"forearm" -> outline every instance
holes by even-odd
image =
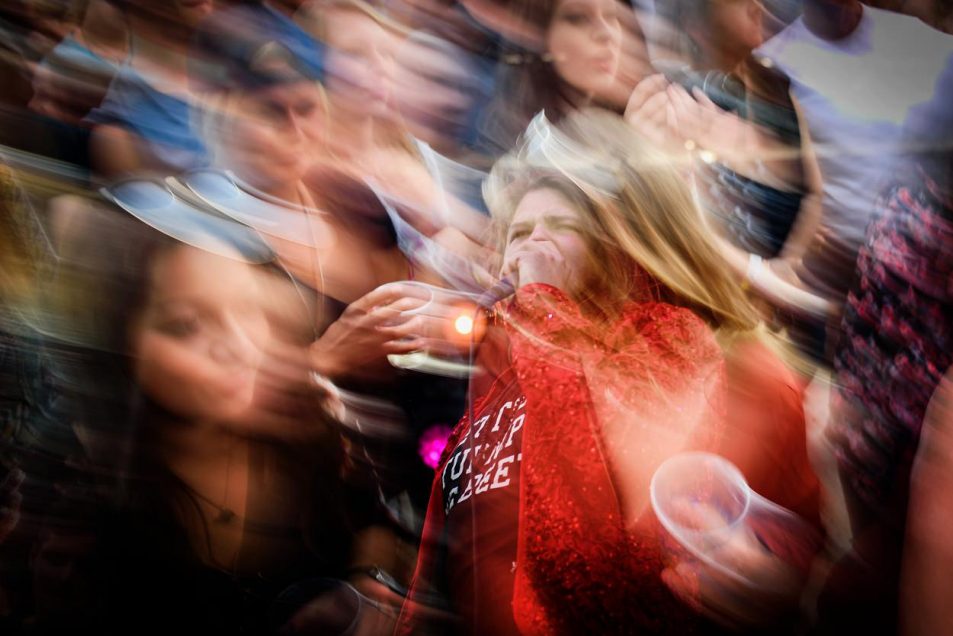
[[[953,526],[953,502],[948,495],[953,485],[953,371],[949,371],[934,395],[923,426],[923,431],[911,479],[911,489],[901,577],[900,612],[901,633],[907,636],[946,633],[953,622],[953,606],[949,601],[949,593],[953,586],[953,541],[948,530]]]

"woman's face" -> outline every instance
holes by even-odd
[[[394,104],[402,119],[411,133],[437,149],[454,147],[466,126],[477,88],[472,70],[456,55],[447,51],[442,51],[422,42],[406,40],[397,47],[394,68]]]
[[[284,184],[293,184],[300,180],[312,164],[317,149],[323,145],[324,109],[318,84],[308,81],[281,84],[243,93],[229,106],[225,118],[224,130],[218,130],[224,163],[247,181],[265,189]]]
[[[587,224],[583,216],[583,212],[564,195],[555,189],[545,187],[529,191],[518,204],[506,236],[502,271],[518,271],[518,260],[535,251],[553,247],[560,255],[565,266],[571,270],[570,289],[563,290],[574,296],[579,294],[589,279],[590,249],[587,239]]]
[[[191,247],[183,246],[161,254],[155,262],[145,306],[135,323],[131,336],[137,381],[146,395],[171,412],[189,420],[220,423],[236,419],[251,407],[263,348],[269,339],[270,329],[262,305],[258,279],[249,265]]]
[[[388,113],[391,90],[391,67],[395,45],[394,36],[381,27],[373,18],[356,9],[335,8],[328,11],[324,17],[327,35],[325,42],[328,47],[326,66],[328,72],[327,87],[336,104],[352,115],[382,116]]]
[[[546,45],[556,72],[565,83],[587,96],[597,95],[610,88],[617,74],[621,54],[622,28],[618,15],[619,7],[618,0],[559,0],[556,7],[546,35]]]

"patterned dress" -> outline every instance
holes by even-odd
[[[886,197],[882,217],[869,227],[867,244],[861,249],[857,263],[858,277],[848,297],[843,323],[844,335],[834,362],[840,387],[837,397],[841,416],[836,419],[832,433],[842,471],[847,476],[848,486],[871,510],[879,510],[887,497],[902,493],[918,443],[922,421],[931,396],[953,360],[953,198],[921,171],[916,184],[895,186]]]

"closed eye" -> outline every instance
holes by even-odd
[[[562,19],[566,22],[573,25],[580,25],[584,24],[588,22],[589,18],[588,14],[582,13],[576,13],[575,12],[571,13],[563,14]]]
[[[178,338],[186,338],[196,334],[200,331],[201,327],[199,319],[194,316],[174,318],[164,322],[159,325],[159,330],[167,335]]]
[[[581,232],[581,228],[578,224],[566,221],[554,221],[549,224],[549,228],[559,231]]]

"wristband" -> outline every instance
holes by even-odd
[[[745,281],[750,285],[756,285],[758,277],[759,277],[763,268],[763,258],[757,254],[751,253],[749,256],[745,276]]]

